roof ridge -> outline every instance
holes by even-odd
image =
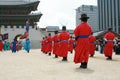
[[[1,2],[0,0],[0,5],[17,5],[28,4],[33,3],[38,1],[40,0],[2,0]]]
[[[31,2],[38,1],[40,0],[0,0],[0,2]]]

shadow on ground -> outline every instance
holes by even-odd
[[[85,69],[80,68],[76,68],[75,71],[76,72],[85,73],[86,74],[90,74],[94,72],[95,71],[89,68]]]

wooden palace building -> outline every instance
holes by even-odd
[[[0,26],[2,26],[2,25],[6,27],[8,26],[8,25],[12,27],[15,26],[24,26],[27,19],[30,19],[30,25],[33,26],[35,25],[35,22],[38,22],[42,14],[41,13],[37,13],[35,14],[30,12],[32,11],[36,11],[37,9],[37,7],[40,1],[34,1],[32,2],[20,0],[2,0],[4,1],[0,1]]]
[[[37,12],[37,8],[40,2],[39,0],[0,0],[0,34],[6,34],[7,32],[8,36],[8,41],[11,42],[15,36],[19,34],[23,34],[25,31],[26,26],[26,22],[29,18],[30,25],[29,38],[32,40],[38,39],[34,37],[37,33],[38,34],[37,30],[36,29],[37,25],[37,21],[38,23],[42,15],[42,13],[41,12]]]

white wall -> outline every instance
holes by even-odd
[[[31,48],[40,48],[40,42],[44,36],[44,34],[39,30],[34,29],[36,28],[30,28],[29,33],[29,38],[31,42]],[[7,38],[9,38],[8,41],[11,42],[12,42],[15,36],[19,34],[24,34],[25,30],[25,28],[20,28],[22,27],[18,28],[10,28],[10,25],[8,28],[4,28],[4,26],[2,26],[1,29],[1,33],[3,34],[8,33],[9,37]]]

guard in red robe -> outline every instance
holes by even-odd
[[[68,42],[70,35],[66,30],[66,26],[63,26],[62,28],[62,32],[59,34],[60,44],[58,56],[63,57],[62,61],[67,61],[68,51]]]
[[[77,63],[81,63],[80,68],[82,68],[86,69],[87,67],[88,60],[89,56],[89,51],[90,51],[89,47],[90,49],[89,36],[90,36],[92,31],[91,27],[87,22],[87,21],[89,18],[89,16],[88,18],[86,14],[82,14],[80,20],[81,18],[82,23],[78,25],[74,31],[74,32],[76,39],[76,45],[74,58],[74,62]]]
[[[49,54],[49,56],[51,56],[52,48],[52,40],[51,33],[49,33],[47,39],[47,51]]]
[[[45,47],[44,50],[46,55],[48,51],[46,50],[48,49],[47,46],[48,48],[47,44],[48,40],[47,42],[47,35],[44,40],[45,45],[43,46]]]
[[[95,53],[95,43],[96,39],[93,35],[93,33],[91,33],[90,37],[89,35],[90,47],[90,57],[93,57]]]
[[[53,47],[53,54],[55,54],[55,58],[58,58],[58,55],[57,55],[59,48],[59,38],[58,31],[55,31],[55,36],[53,36],[53,40],[52,38],[54,44]]]
[[[74,45],[74,40],[72,39],[72,35],[69,40],[69,50],[72,54]]]
[[[2,39],[2,35],[0,35],[0,51],[2,51],[4,46]]]
[[[104,53],[105,57],[108,57],[107,60],[112,60],[112,54],[114,45],[114,41],[113,41],[115,37],[115,35],[111,32],[112,30],[112,28],[109,28],[107,33],[106,33],[104,37],[106,42],[105,41]]]
[[[44,54],[45,43],[44,38],[43,36],[43,40],[41,42],[41,50]]]
[[[4,42],[0,41],[0,51],[4,50],[3,49],[3,43]]]

